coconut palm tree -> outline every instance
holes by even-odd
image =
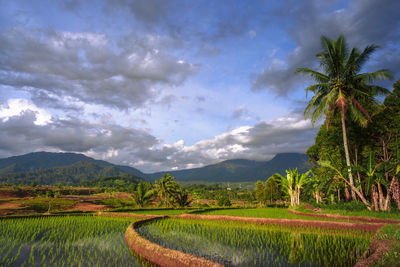
[[[340,35],[337,40],[330,39],[324,36],[320,37],[323,51],[316,56],[319,59],[322,72],[306,68],[298,68],[295,73],[303,73],[308,75],[317,82],[304,90],[310,91],[314,94],[305,110],[305,118],[307,119],[312,111],[311,120],[313,126],[318,119],[326,114],[326,126],[329,127],[329,121],[335,111],[339,110],[341,117],[343,143],[348,174],[349,181],[352,186],[352,198],[356,200],[353,177],[351,172],[345,118],[349,117],[364,127],[370,119],[370,116],[364,107],[367,105],[377,105],[376,96],[389,93],[388,89],[378,86],[369,84],[379,79],[392,79],[391,72],[385,68],[374,72],[366,73],[360,73],[361,69],[370,57],[379,47],[375,45],[368,45],[362,52],[357,48],[352,48],[350,53],[345,39],[343,35]]]

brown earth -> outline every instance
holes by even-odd
[[[206,267],[210,266],[216,267],[220,267],[225,266],[218,263],[213,262],[204,258],[199,257],[189,254],[185,253],[175,250],[165,248],[149,241],[138,234],[135,229],[144,223],[157,218],[152,219],[144,220],[136,222],[129,226],[125,234],[125,239],[128,245],[133,252],[139,255],[147,260],[160,266],[171,267],[179,267],[183,266],[198,267]],[[157,217],[162,218],[164,217]]]
[[[16,203],[0,203],[0,210],[6,209],[11,210],[16,209],[20,209],[24,207],[20,204]]]
[[[337,219],[341,219],[348,220],[365,222],[382,223],[400,223],[400,220],[392,219],[385,219],[366,217],[351,216],[347,216],[332,214],[325,214],[309,213],[305,213],[296,211],[289,209],[288,210],[289,212],[296,215],[302,215],[314,217],[330,218]]]
[[[148,215],[144,214],[126,213],[108,212],[99,212],[94,215],[101,216],[109,216],[124,217],[128,217],[141,218],[145,219],[158,218],[163,217],[159,215]]]
[[[332,228],[349,229],[369,231],[376,231],[386,224],[382,223],[370,223],[366,224],[362,223],[337,222],[329,221],[317,221],[297,219],[282,219],[262,218],[246,217],[242,217],[223,215],[204,215],[184,214],[180,214],[182,215],[169,216],[172,217],[187,219],[215,220],[224,221],[233,221],[253,223],[264,224],[275,224],[293,226],[304,226],[326,228]]]
[[[107,206],[103,205],[94,204],[90,203],[86,203],[82,202],[76,204],[70,208],[65,211],[75,211],[77,210],[86,212],[87,211],[101,211],[107,209]]]
[[[380,240],[374,239],[368,250],[372,252],[370,256],[364,259],[358,261],[354,266],[355,267],[360,267],[375,266],[375,265],[381,258],[384,254],[386,252],[390,250],[391,240]]]
[[[5,215],[14,214],[16,210],[19,210],[24,208],[21,204],[15,203],[11,203],[5,202],[7,203],[0,203],[0,215]]]

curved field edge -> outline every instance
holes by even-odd
[[[207,220],[230,221],[261,224],[277,224],[289,226],[297,226],[304,225],[310,227],[333,228],[347,229],[369,231],[375,232],[385,225],[384,223],[370,223],[366,224],[360,223],[333,222],[321,221],[299,220],[287,219],[278,219],[258,218],[217,215],[204,215],[182,214],[181,215],[169,216],[157,216],[132,223],[127,229],[125,235],[125,239],[130,249],[136,254],[148,261],[155,264],[162,266],[225,266],[209,260],[176,250],[165,248],[144,238],[135,230],[141,226],[141,225],[154,220],[158,220],[167,218],[194,219]],[[375,246],[375,242],[372,243],[368,250],[373,254],[366,258],[360,259],[360,262],[364,262],[372,256],[376,261]],[[119,214],[119,216],[124,216],[123,214]],[[383,255],[379,252],[379,256]]]
[[[166,218],[164,217],[159,217],[139,221],[132,223],[127,229],[125,236],[126,243],[133,252],[139,255],[148,261],[161,266],[171,267],[180,266],[196,266],[200,267],[203,266],[207,267],[209,266],[216,267],[225,266],[218,263],[213,262],[204,258],[199,257],[176,250],[168,249],[154,243],[153,243],[139,235],[136,230],[139,227],[144,223],[151,221]]]

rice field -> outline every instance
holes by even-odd
[[[341,220],[332,218],[314,217],[303,215],[298,215],[289,213],[287,208],[252,208],[250,209],[222,209],[206,211],[199,214],[204,215],[225,215],[245,217],[269,218],[280,219],[296,219],[309,220],[332,221],[341,221],[358,223],[358,221],[345,220]]]
[[[138,219],[132,218],[106,217],[90,216],[63,216],[61,217],[44,217],[0,220],[0,266],[142,266],[133,255],[125,243],[123,236],[129,224]]]
[[[355,230],[325,229],[301,226],[263,225],[226,221],[185,220],[169,218],[169,219],[158,220],[142,225],[137,231],[145,238],[164,247],[178,250],[208,259],[229,266],[353,266],[357,260],[366,250],[370,244],[374,233]]]

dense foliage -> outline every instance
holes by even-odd
[[[312,91],[314,95],[305,111],[306,115],[313,110],[312,121],[326,114],[325,120],[315,139],[315,145],[311,146],[306,152],[314,166],[312,170],[314,181],[306,190],[309,196],[313,197],[316,203],[324,202],[335,203],[351,199],[362,202],[368,209],[387,211],[392,208],[391,202],[395,202],[398,209],[400,209],[400,187],[397,176],[400,170],[399,166],[400,160],[399,152],[400,130],[400,81],[395,82],[392,92],[378,86],[368,84],[376,79],[390,78],[390,71],[382,70],[370,73],[359,73],[362,66],[377,47],[368,45],[362,53],[354,47],[349,54],[343,35],[336,41],[323,37],[324,52],[318,55],[322,67],[326,74],[307,69],[299,69],[312,76],[318,83],[310,86],[306,90]],[[380,94],[386,94],[384,102],[380,104],[375,97]]]

